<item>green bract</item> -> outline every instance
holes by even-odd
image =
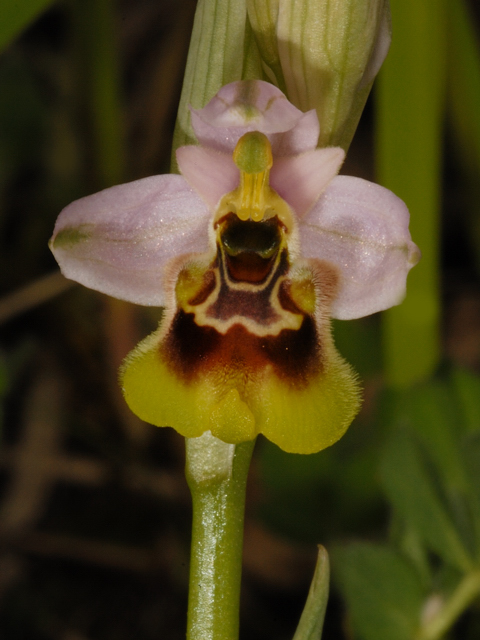
[[[318,146],[341,146],[345,149],[349,146],[374,78],[384,59],[390,45],[389,0],[278,0],[247,0],[248,14],[264,64],[264,70],[269,79],[282,89],[293,104],[305,112],[315,107],[322,126]]]

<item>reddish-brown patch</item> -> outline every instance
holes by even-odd
[[[271,259],[265,259],[257,254],[244,252],[236,256],[231,256],[225,255],[225,262],[230,276],[233,280],[254,283],[260,283],[266,279],[270,272],[274,263],[275,257]]]
[[[237,315],[253,321],[262,326],[269,326],[280,319],[271,302],[271,297],[277,281],[288,269],[288,258],[285,250],[280,257],[276,270],[268,284],[263,287],[252,287],[248,290],[244,290],[232,288],[225,276],[225,267],[223,261],[218,261],[220,286],[216,299],[211,303],[206,312],[207,317],[212,320],[212,326],[215,320],[227,321]]]
[[[339,269],[331,263],[327,261],[315,259],[309,259],[308,261],[312,269],[317,290],[318,295],[322,298],[322,307],[329,307],[338,294],[340,279]]]
[[[212,269],[208,269],[205,273],[203,277],[203,282],[202,286],[200,290],[193,298],[188,301],[191,306],[197,306],[203,303],[213,291],[216,285],[215,275]]]
[[[278,300],[282,308],[292,313],[298,314],[302,314],[303,312],[296,304],[291,297],[289,290],[290,290],[290,283],[287,281],[283,281],[279,287],[278,296]]]
[[[243,325],[234,325],[223,335],[212,327],[196,325],[193,315],[180,310],[175,316],[170,329],[160,348],[162,356],[178,376],[188,383],[213,370],[228,372],[243,373],[247,376],[254,375],[271,366],[276,376],[292,386],[303,387],[307,385],[309,379],[321,370],[321,352],[314,320],[306,315],[299,330],[284,329],[276,336],[260,337],[251,333]]]

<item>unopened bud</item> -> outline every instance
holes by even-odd
[[[373,81],[388,51],[390,40],[389,0],[282,0],[247,0],[248,13],[263,61],[266,75],[285,92],[289,100],[304,112],[316,108],[320,124],[319,146],[342,146],[345,150],[349,146]]]

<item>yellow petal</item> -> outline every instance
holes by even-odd
[[[360,404],[360,395],[358,382],[350,367],[337,353],[332,342],[323,345],[325,358],[320,372],[299,388],[280,379],[268,368],[249,376],[237,375],[235,371],[214,370],[189,382],[180,379],[161,358],[160,335],[158,331],[142,343],[128,356],[121,373],[122,386],[126,401],[134,413],[144,420],[158,426],[170,426],[186,437],[197,437],[208,431],[225,442],[234,444],[253,439],[260,432],[285,451],[295,453],[314,453],[333,444],[343,435],[358,411]]]
[[[219,403],[214,406],[211,417],[211,433],[218,438],[235,444],[255,438],[258,433],[255,427],[255,418],[246,403],[241,400],[239,392],[236,388],[231,388],[224,396]]]
[[[274,377],[270,377],[262,382],[260,394],[251,399],[251,408],[256,418],[257,429],[286,452],[306,454],[317,452],[333,444],[341,438],[352,422],[360,407],[361,399],[360,389],[356,376],[350,366],[341,357],[332,345],[329,360],[323,371],[310,381],[307,387],[300,389],[290,387]]]
[[[179,378],[168,366],[161,357],[160,344],[160,331],[148,337],[131,352],[125,361],[120,373],[121,385],[127,403],[132,411],[143,420],[157,426],[171,426],[185,437],[197,437],[208,431],[226,442],[234,444],[253,439],[258,433],[255,428],[255,420],[247,404],[241,400],[238,389],[223,383],[221,372],[213,371],[197,380],[187,383]]]

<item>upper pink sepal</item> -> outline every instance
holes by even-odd
[[[213,148],[226,153],[232,154],[236,144],[241,136],[250,131],[261,131],[269,138],[274,156],[295,155],[315,148],[318,140],[319,132],[319,124],[315,110],[303,113],[291,104],[279,89],[264,81],[253,80],[232,83],[223,87],[203,109],[191,109],[192,126],[200,145]]]
[[[74,202],[63,209],[57,220],[50,246],[65,276],[93,289],[136,304],[159,306],[166,304],[163,283],[165,263],[176,256],[207,251],[209,246],[208,228],[211,215],[209,208],[180,175],[159,175],[113,187]]]
[[[404,203],[390,191],[380,186],[362,179],[348,176],[336,176],[311,211],[299,222],[301,249],[302,255],[329,261],[337,267],[340,278],[339,296],[332,302],[331,315],[339,319],[351,319],[366,316],[400,303],[405,295],[407,273],[419,260],[420,252],[412,240],[408,229],[409,213]]]

